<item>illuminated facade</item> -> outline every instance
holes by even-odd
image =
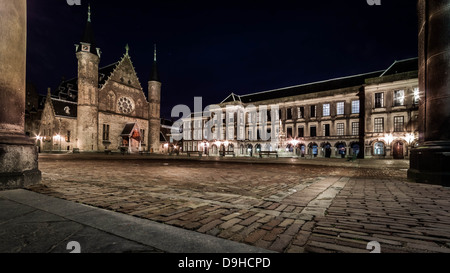
[[[95,44],[89,11],[87,24],[80,44],[76,45],[76,56],[78,60],[78,77],[68,80],[63,80],[57,89],[53,93],[49,90],[42,114],[39,134],[35,137],[41,151],[77,151],[81,152],[114,151],[133,153],[144,151],[158,153],[160,149],[160,102],[161,82],[159,81],[156,64],[156,47],[154,53],[153,68],[148,82],[149,96],[147,100],[130,58],[128,44],[126,47],[126,51],[120,61],[104,67],[99,68],[101,51]]]
[[[396,158],[400,159],[408,157],[410,149],[414,146],[418,137],[417,127],[418,103],[419,96],[418,89],[417,58],[395,62],[386,70],[262,92],[245,95],[231,94],[219,104],[223,114],[218,118],[222,119],[223,128],[215,127],[211,129],[212,135],[207,135],[206,124],[216,117],[211,115],[197,115],[183,120],[183,142],[182,151],[189,154],[197,152],[202,155],[267,156],[274,154],[282,156],[341,158],[351,156],[362,158]],[[262,138],[257,129],[262,124],[261,112],[250,112],[251,106],[268,108],[266,125],[263,129],[272,136],[269,140]],[[275,119],[277,124],[271,124]]]

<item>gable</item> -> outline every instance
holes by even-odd
[[[141,90],[142,90],[141,84],[140,83],[133,65],[129,56],[126,53],[122,59],[117,65],[111,75],[107,81],[112,80],[118,83],[135,88]]]
[[[45,102],[43,111],[41,117],[41,124],[48,124],[52,122],[53,122],[55,115],[53,107],[51,98],[48,95],[47,98]]]

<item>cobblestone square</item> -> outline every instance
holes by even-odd
[[[263,161],[237,162],[233,161],[157,158],[143,156],[99,155],[60,155],[44,154],[39,157],[39,165],[43,178],[42,184],[29,188],[33,191],[143,218],[279,252],[295,253],[302,252],[371,252],[365,248],[370,241],[380,242],[382,252],[450,252],[450,189],[439,186],[411,183],[406,181],[406,170],[402,167],[389,167],[389,161],[374,161],[378,166],[367,163],[357,165],[336,160],[326,164],[308,165],[299,159],[293,164],[275,164],[289,161],[282,158]]]

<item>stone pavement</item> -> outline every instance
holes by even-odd
[[[344,160],[258,159],[207,158],[183,160],[167,157],[104,155],[40,155],[40,169],[43,174],[43,184],[29,188],[30,190],[59,198],[162,223],[187,230],[278,252],[296,253],[309,252],[369,252],[366,247],[369,242],[376,241],[381,245],[381,252],[450,252],[450,188],[406,182],[406,161],[381,160],[363,160],[351,163]]]
[[[130,216],[44,195],[24,190],[0,191],[0,253],[70,253],[74,251],[81,253],[191,253],[203,252],[212,253],[222,252],[251,253],[267,253],[268,251],[202,234],[177,228]]]

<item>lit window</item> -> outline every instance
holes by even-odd
[[[338,102],[337,105],[337,115],[344,115],[344,104],[346,103],[342,102]]]
[[[404,98],[405,98],[404,94],[404,90],[397,90],[395,91],[394,92],[394,106],[403,106],[404,104]]]
[[[323,104],[323,116],[330,116],[330,104]]]
[[[343,136],[344,134],[344,123],[337,123],[337,129],[336,127],[337,131],[337,135],[339,136]]]
[[[374,121],[374,132],[377,133],[382,133],[384,130],[384,118],[375,118]]]
[[[419,92],[419,88],[414,88],[413,92],[414,94],[414,99],[413,103],[416,105],[419,104],[420,96]]]
[[[360,104],[359,100],[355,100],[353,101],[352,102],[352,114],[359,114],[360,112]]]
[[[352,125],[352,135],[359,135],[359,122],[353,122]]]
[[[404,130],[404,117],[402,116],[395,116],[394,119],[394,132],[403,132]]]
[[[375,96],[375,108],[383,108],[384,106],[384,93],[376,93]]]
[[[374,155],[384,155],[384,143],[380,142],[378,142],[374,144]]]

